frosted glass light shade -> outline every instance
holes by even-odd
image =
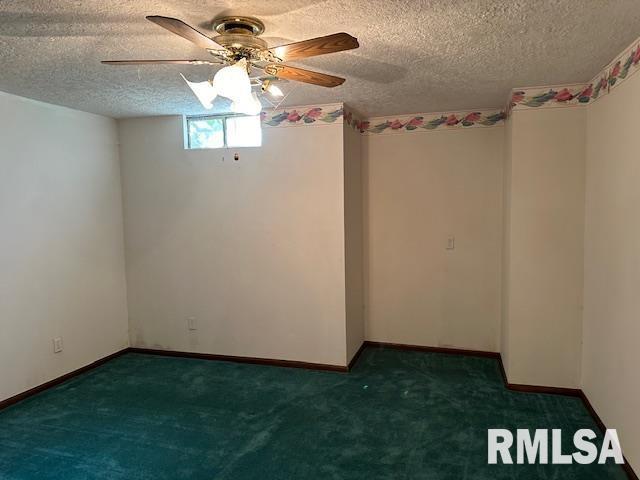
[[[267,90],[269,93],[276,97],[281,97],[284,95],[282,91],[277,85],[272,84],[271,83],[267,89]]]
[[[254,92],[249,95],[245,97],[238,100],[234,100],[231,106],[231,110],[235,113],[239,113],[249,115],[258,115],[262,109],[262,105],[255,92]]]
[[[192,82],[186,79],[185,75],[180,74],[184,80],[199,100],[203,106],[207,109],[211,109],[213,106],[213,102],[217,95],[216,89],[214,87],[209,81],[199,82]]]
[[[245,59],[242,59],[233,65],[222,68],[215,75],[213,81],[213,86],[219,95],[223,96],[233,101],[239,101],[251,95],[251,85],[247,69],[247,63]]]

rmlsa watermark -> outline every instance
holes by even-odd
[[[514,446],[514,436],[511,431],[504,429],[488,429],[488,464],[514,464],[512,453],[515,448],[515,464],[569,464],[573,463],[586,464],[598,463],[603,465],[609,458],[614,459],[616,464],[623,464],[624,460],[617,433],[615,429],[607,429],[599,451],[596,441],[597,436],[592,429],[579,429],[573,436],[574,451],[570,453],[562,453],[562,429],[552,429],[549,437],[549,429],[536,429],[532,438],[530,430],[526,429],[517,429]]]

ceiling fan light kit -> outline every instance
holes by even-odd
[[[261,90],[264,92],[269,92],[272,96],[277,97],[282,97],[285,95],[284,94],[280,88],[276,85],[272,83],[272,80],[268,79],[264,81],[263,81],[261,86]]]
[[[205,109],[209,109],[213,108],[213,102],[217,96],[217,93],[211,81],[197,82],[192,82],[187,79],[181,72],[180,74],[181,76],[198,99]]]
[[[232,110],[237,113],[257,114],[263,109],[256,92],[252,92],[252,86],[259,86],[261,92],[268,92],[275,97],[283,97],[283,91],[272,82],[282,79],[289,80],[332,88],[345,83],[343,78],[286,65],[282,62],[354,49],[359,47],[357,39],[346,33],[339,33],[270,48],[260,36],[265,30],[264,24],[257,17],[233,16],[219,17],[213,21],[212,28],[219,34],[212,39],[178,19],[160,16],[147,16],[148,20],[182,37],[203,48],[216,59],[212,61],[198,60],[141,60],[103,61],[102,63],[112,65],[141,65],[156,64],[201,65],[226,65],[215,74],[213,81],[203,82],[192,82],[181,76],[205,108],[209,109],[213,108],[213,102],[218,95],[232,100]],[[269,78],[258,78],[253,82],[249,76],[253,68],[263,71]]]
[[[223,96],[233,101],[241,102],[251,96],[251,84],[247,69],[248,67],[246,59],[243,58],[232,65],[224,67],[217,72],[213,79],[213,86],[219,95]]]
[[[243,98],[239,100],[233,100],[231,107],[232,112],[237,113],[249,115],[258,115],[262,109],[262,105],[255,91],[247,98]]]

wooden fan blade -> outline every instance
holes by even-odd
[[[147,16],[146,18],[150,21],[180,36],[205,49],[219,49],[220,45],[202,33],[180,20],[174,18],[159,16]]]
[[[345,79],[330,75],[281,64],[270,64],[265,67],[264,70],[268,75],[272,75],[276,77],[327,87],[335,87],[344,83]]]
[[[223,62],[208,61],[204,60],[122,60],[120,61],[102,61],[101,64],[112,65],[144,65],[165,64],[188,65],[218,65]]]
[[[286,61],[348,50],[358,48],[359,44],[356,38],[346,33],[338,33],[330,35],[306,40],[277,47],[270,48],[269,51],[282,61]]]

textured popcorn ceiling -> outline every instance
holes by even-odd
[[[72,108],[118,117],[205,112],[178,75],[180,71],[193,80],[205,80],[211,73],[210,67],[176,66],[113,67],[100,65],[101,59],[210,58],[203,50],[145,20],[145,15],[153,14],[177,17],[208,33],[207,25],[214,16],[227,13],[259,16],[266,24],[265,39],[272,45],[343,31],[358,37],[361,49],[291,63],[346,77],[345,85],[332,89],[303,84],[291,92],[284,106],[344,101],[366,116],[502,107],[511,87],[557,84],[586,81],[640,34],[640,0],[433,0],[429,1],[357,0],[227,0],[0,0],[0,90]]]

